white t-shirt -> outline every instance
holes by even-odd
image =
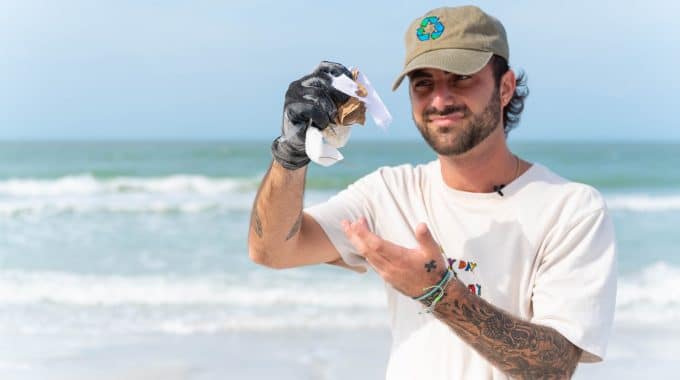
[[[537,163],[504,188],[502,197],[497,193],[472,193],[451,189],[443,181],[438,160],[425,165],[413,166],[384,167],[364,177],[327,201],[304,210],[320,224],[346,263],[355,266],[367,266],[366,261],[358,254],[341,229],[341,219],[355,220],[362,216],[366,217],[371,230],[383,238],[406,247],[417,247],[413,230],[419,222],[425,222],[446,253],[459,278],[470,290],[492,304],[524,320],[553,328],[583,350],[582,362],[599,362],[604,356],[613,318],[616,292],[616,253],[613,226],[602,197],[593,187],[565,180]],[[393,341],[386,376],[386,380],[508,379],[505,375],[458,337],[449,327],[429,314],[420,313],[422,305],[386,285]]]

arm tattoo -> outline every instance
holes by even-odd
[[[258,237],[261,238],[263,237],[263,230],[261,221],[256,209],[257,208],[253,208],[253,212],[254,230]]]
[[[303,214],[301,211],[296,221],[288,233],[285,240],[287,241],[291,239],[294,235],[295,236],[300,229],[302,220],[303,218]]]
[[[581,350],[570,342],[554,329],[534,324],[512,316],[490,304],[481,298],[462,289],[460,293],[464,296],[453,299],[451,294],[459,292],[448,292],[437,306],[434,313],[436,317],[445,323],[464,340],[495,366],[513,378],[526,379],[566,379],[572,376],[581,354]]]

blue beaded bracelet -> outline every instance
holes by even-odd
[[[452,272],[448,269],[438,284],[430,287],[424,288],[423,290],[427,292],[422,295],[417,297],[413,297],[414,300],[421,301],[429,297],[439,290],[442,290],[442,286],[447,283],[452,275]]]
[[[428,288],[423,289],[426,290],[430,290],[425,294],[416,298],[413,298],[421,302],[426,306],[423,312],[419,312],[419,314],[426,313],[432,313],[439,301],[443,298],[446,289],[448,285],[451,280],[457,278],[456,273],[448,269],[447,271],[438,284]]]

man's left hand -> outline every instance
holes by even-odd
[[[441,252],[441,248],[433,238],[427,226],[423,223],[418,224],[415,229],[415,236],[419,246],[411,249],[403,247],[383,239],[370,231],[366,220],[362,217],[357,222],[342,221],[342,227],[345,234],[360,254],[364,256],[368,262],[382,278],[396,289],[409,297],[418,297],[426,292],[426,288],[436,285],[441,279],[447,268],[447,264]]]

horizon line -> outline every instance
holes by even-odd
[[[238,138],[220,137],[212,138],[208,137],[202,138],[190,137],[186,138],[176,137],[114,137],[110,138],[84,137],[54,138],[4,138],[0,137],[0,143],[77,143],[152,143],[221,143],[225,142],[236,143],[254,143],[271,142],[275,138],[256,138],[250,137]],[[514,138],[510,135],[509,142],[525,143],[538,143],[542,142],[553,143],[557,142],[574,143],[652,143],[667,144],[680,143],[680,139],[646,139],[642,138],[634,139],[610,138],[557,138],[553,139],[549,138],[528,138],[524,137]],[[419,135],[417,138],[401,137],[384,138],[366,137],[353,139],[354,142],[418,142],[425,142]]]

